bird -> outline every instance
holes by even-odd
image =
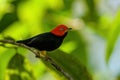
[[[60,47],[60,46],[62,43],[64,39],[67,35],[69,30],[73,29],[71,28],[69,28],[65,25],[61,24],[57,26],[53,29],[51,31],[36,35],[36,36],[23,40],[19,40],[15,42],[20,43],[21,43],[29,47],[35,48],[36,49],[40,51],[41,51],[42,55],[45,56],[46,55],[46,51],[51,51],[55,50]]]

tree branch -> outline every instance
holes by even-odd
[[[4,43],[8,43],[11,44],[25,48],[29,50],[35,54],[37,56],[35,57],[40,57],[40,55],[38,51],[32,48],[20,43],[16,43],[15,41],[11,40],[0,40],[0,42]]]
[[[25,48],[29,50],[34,53],[37,58],[41,58],[42,57],[43,58],[40,54],[38,50],[32,48],[21,43],[16,43],[15,41],[11,40],[0,40],[0,43],[6,43],[15,45],[21,47]],[[69,80],[73,80],[71,76],[67,73],[58,65],[48,56],[47,55],[44,57],[45,61],[47,61],[49,63],[60,72]],[[4,46],[3,45],[3,47],[4,47]]]

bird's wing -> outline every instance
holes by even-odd
[[[54,40],[53,35],[52,37],[50,33],[43,33],[45,34],[40,34],[28,40],[27,44],[30,45],[28,44],[33,45],[35,45],[42,44],[40,45],[45,44],[49,43],[50,45],[50,43],[55,41]]]

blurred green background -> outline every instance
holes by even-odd
[[[73,29],[74,30],[70,31],[60,48],[52,52],[48,52],[47,55],[51,57],[65,72],[71,76],[73,80],[120,80],[120,43],[120,5],[120,0],[0,0],[0,39],[8,39],[8,40],[12,38],[16,40],[25,39],[36,35],[44,32],[48,32],[56,26],[60,24],[64,24]],[[46,61],[37,59],[34,54],[27,50],[19,47],[17,50],[13,48],[8,48],[4,47],[2,43],[0,43],[1,47],[0,48],[0,80],[67,80],[63,75],[52,66],[48,63]],[[5,46],[13,46],[8,44]]]

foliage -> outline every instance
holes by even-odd
[[[107,5],[105,5],[99,0],[98,1],[94,0],[0,0],[0,39],[5,39],[16,40],[25,39],[41,33],[49,31],[59,24],[63,24],[68,25],[68,26],[73,28],[73,30],[69,32],[62,45],[59,49],[52,52],[48,52],[47,55],[52,58],[55,62],[57,64],[69,75],[74,79],[72,80],[111,80],[109,79],[115,80],[119,80],[120,72],[120,66],[119,59],[116,59],[117,56],[114,55],[120,55],[119,46],[120,42],[119,38],[120,30],[120,9],[116,9],[115,13],[114,10],[110,10],[112,14],[108,13],[110,12],[105,12],[104,9],[106,9]],[[56,80],[66,80],[66,77],[64,76],[58,71],[50,64],[48,63],[43,59],[39,60],[35,58],[30,51],[27,50],[19,47],[17,48],[11,48],[15,46],[7,44],[0,43],[0,80]],[[118,66],[119,68],[116,67],[116,65],[118,61]],[[104,8],[99,8],[102,7],[105,6]],[[9,47],[4,47],[7,46]],[[112,66],[113,68],[110,67]]]

